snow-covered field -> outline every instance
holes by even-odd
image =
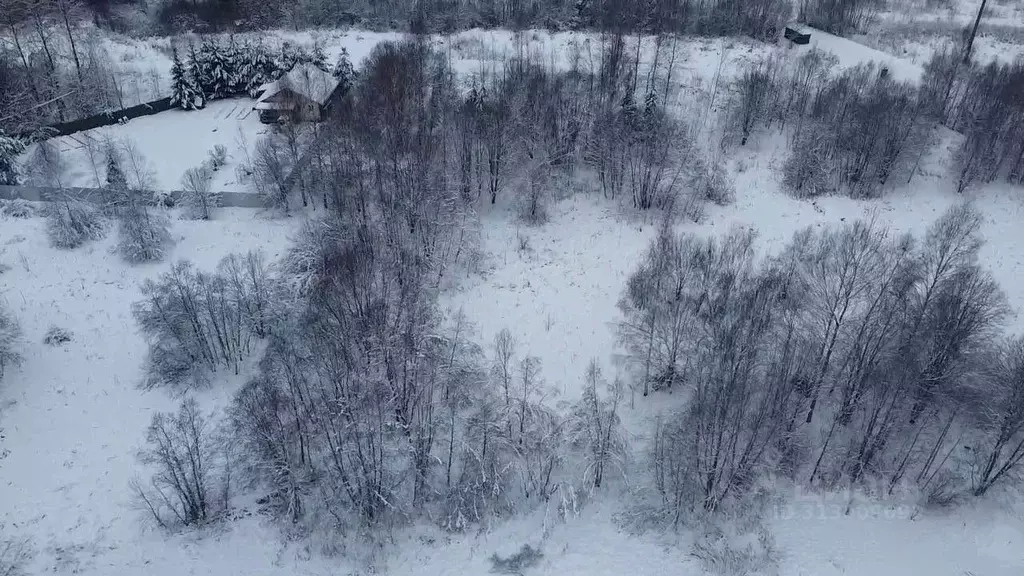
[[[173,402],[162,394],[146,394],[136,388],[146,347],[137,332],[129,307],[139,296],[139,282],[163,271],[167,265],[130,268],[110,249],[114,236],[76,251],[57,251],[48,245],[41,218],[0,220],[0,261],[12,268],[0,275],[2,297],[19,318],[24,332],[24,365],[5,376],[0,404],[4,449],[11,451],[0,463],[0,524],[5,532],[31,536],[41,555],[33,573],[55,573],[143,574],[163,536],[140,534],[139,518],[128,504],[128,482],[136,472],[135,454],[153,410],[166,410]],[[216,222],[176,222],[172,232],[177,242],[170,259],[190,259],[208,270],[231,252],[261,249],[272,259],[281,253],[295,222],[255,220],[255,211],[224,209]],[[52,324],[70,330],[74,341],[57,347],[43,345],[44,334]]]
[[[41,219],[0,220],[0,261],[11,268],[2,275],[3,296],[25,326],[25,364],[8,375],[3,393],[4,447],[11,452],[0,464],[0,523],[6,531],[31,537],[39,551],[31,573],[127,574],[336,574],[359,569],[364,556],[322,556],[317,548],[282,541],[268,520],[252,516],[201,533],[169,537],[146,526],[143,514],[130,506],[128,482],[141,471],[134,457],[151,413],[173,404],[162,391],[141,392],[136,387],[145,350],[129,313],[141,280],[159,273],[167,264],[132,269],[109,252],[110,239],[77,252],[61,252],[47,247]],[[504,326],[510,328],[528,352],[542,358],[545,380],[567,401],[578,397],[583,367],[592,356],[609,366],[616,299],[653,232],[651,226],[621,215],[603,198],[580,194],[553,205],[548,225],[524,229],[510,212],[500,208],[483,215],[485,261],[481,274],[470,274],[444,299],[447,307],[463,309],[485,341]],[[789,506],[767,520],[782,553],[780,575],[1015,575],[1024,565],[1024,508],[988,500],[950,516],[917,513],[892,503],[864,501],[847,517],[837,511],[847,500],[838,494],[789,499]],[[621,508],[612,492],[584,507],[580,517],[558,524],[541,511],[465,537],[446,536],[426,527],[400,531],[392,551],[375,561],[390,574],[486,574],[490,553],[505,553],[523,543],[541,544],[546,555],[535,574],[662,574],[679,569],[698,574],[701,567],[686,553],[685,536],[626,535],[613,520]],[[758,227],[767,250],[776,249],[794,230],[872,214],[895,229],[920,231],[957,198],[934,173],[879,203],[827,198],[811,204],[783,196],[764,169],[767,164],[737,173],[737,204],[711,210],[701,225],[681,225],[700,233],[719,233],[734,225]],[[215,222],[176,222],[173,259],[188,258],[207,270],[229,252],[260,248],[273,258],[279,256],[299,222],[258,219],[252,210],[225,210]],[[1023,305],[1020,220],[1022,203],[1008,192],[992,189],[979,192],[978,204],[987,217],[984,258],[1019,309]],[[655,403],[641,398],[625,416],[632,432],[643,434],[646,420],[659,410]],[[71,330],[75,341],[54,349],[41,341],[51,323]],[[222,404],[231,387],[230,383],[200,397],[210,409]],[[763,151],[750,153],[770,165]]]
[[[131,268],[111,252],[112,237],[73,252],[50,249],[41,218],[0,220],[0,275],[0,296],[23,324],[25,363],[7,373],[0,390],[0,458],[0,534],[29,537],[37,551],[29,574],[148,575],[293,575],[364,574],[369,560],[379,573],[399,575],[488,574],[491,553],[508,554],[524,543],[541,546],[545,557],[530,575],[701,574],[702,567],[689,553],[689,533],[628,535],[617,521],[625,500],[616,490],[602,493],[566,522],[554,521],[552,510],[539,510],[459,537],[425,526],[401,529],[387,551],[341,550],[327,556],[318,542],[286,541],[270,520],[252,515],[196,532],[169,536],[152,528],[131,504],[128,483],[144,472],[134,457],[153,411],[170,409],[175,401],[164,392],[137,389],[145,348],[130,313],[140,282],[165,270],[168,263]],[[545,382],[558,393],[552,401],[578,399],[585,364],[594,357],[613,375],[615,304],[654,232],[654,224],[624,214],[597,194],[575,193],[549,207],[550,222],[537,228],[521,225],[508,207],[481,206],[483,258],[479,272],[466,272],[442,298],[444,307],[465,312],[485,345],[503,328],[511,329],[524,352],[541,358]],[[857,499],[848,516],[841,513],[850,498],[841,494],[807,495],[779,486],[784,506],[771,509],[765,520],[781,554],[780,576],[1018,576],[1024,572],[1024,505],[1017,494],[1000,492],[951,512],[926,512],[900,502]],[[870,202],[829,196],[809,203],[784,195],[776,178],[784,154],[771,139],[755,140],[726,161],[738,195],[732,206],[710,207],[700,224],[680,224],[680,229],[715,235],[735,226],[756,228],[763,251],[777,251],[797,229],[872,217],[896,231],[921,232],[948,207],[960,201],[945,173],[956,135],[948,132],[910,185]],[[237,135],[245,132],[250,147],[261,129],[246,100],[215,102],[202,112],[169,112],[106,128],[103,137],[131,138],[150,162],[161,186],[175,189],[183,171],[200,163],[215,143],[229,147],[229,163],[215,179],[214,189],[235,190],[234,169],[246,149]],[[245,209],[222,210],[212,222],[175,221],[172,260],[187,258],[206,271],[231,252],[262,249],[271,260],[281,256],[302,217],[269,221]],[[1024,195],[1019,187],[989,186],[972,193],[986,220],[982,263],[993,272],[1017,312],[1024,309]],[[705,90],[717,72],[734,73],[738,62],[767,58],[771,50],[732,40],[689,41],[679,64],[681,85]],[[459,55],[456,68],[470,73],[510,44],[510,34],[474,32],[456,37],[448,47]],[[896,73],[920,73],[916,65],[840,38],[818,35],[819,47],[836,52],[844,66],[868,59],[885,60]],[[637,400],[623,415],[630,432],[639,438],[662,407],[657,397]],[[586,48],[586,36],[537,34],[538,49],[562,56],[573,46]],[[385,35],[339,34],[355,62]],[[199,396],[207,411],[222,406],[236,383],[229,382]],[[58,347],[43,345],[43,335],[52,324],[70,330],[74,341]],[[93,174],[78,163],[65,185],[92,185]],[[62,138],[60,145],[70,159],[83,150]],[[1024,323],[1018,314],[1009,329],[1021,333]]]
[[[980,1],[949,0],[947,8],[931,9],[924,0],[909,0],[890,3],[889,9],[878,15],[856,39],[860,42],[892,53],[918,64],[924,64],[938,48],[960,41],[963,32],[973,26]],[[1024,54],[1024,4],[1014,0],[999,2],[991,1],[987,3],[972,53],[974,58],[981,62],[1011,62]]]
[[[227,148],[227,163],[215,173],[210,187],[214,191],[251,192],[249,183],[239,180],[235,169],[242,164],[248,164],[256,141],[269,129],[260,122],[257,114],[252,108],[254,102],[246,97],[212,102],[202,110],[188,112],[176,109],[149,116],[141,117],[125,122],[54,139],[60,154],[61,173],[60,184],[66,187],[98,187],[104,185],[106,171],[105,146],[110,143],[122,150],[130,143],[144,158],[144,168],[151,173],[153,190],[181,190],[181,177],[188,169],[200,166],[214,147],[219,145]],[[23,156],[23,162],[30,165],[33,151],[30,147]]]

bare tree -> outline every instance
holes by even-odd
[[[182,178],[183,195],[182,199],[185,209],[183,216],[192,219],[209,220],[213,209],[217,206],[218,196],[210,191],[210,185],[213,175],[212,170],[205,165],[196,168],[192,168],[186,171]]]
[[[211,486],[214,476],[214,450],[209,422],[201,412],[195,399],[184,400],[176,413],[155,413],[147,434],[147,447],[139,455],[140,462],[156,468],[149,482],[134,481],[132,487],[140,503],[161,527],[169,528],[178,525],[193,526],[205,523],[217,512]]]
[[[130,263],[152,262],[162,260],[173,243],[169,230],[170,223],[166,216],[149,208],[136,191],[130,191],[128,203],[118,211],[118,233],[117,248],[122,257]]]
[[[769,63],[750,67],[745,70],[738,81],[738,101],[731,107],[735,118],[733,122],[739,125],[740,135],[740,145],[746,145],[747,141],[753,132],[763,126],[768,126],[776,115],[775,110],[778,88],[774,74],[780,66],[774,63]]]
[[[582,400],[574,407],[568,423],[570,441],[583,450],[585,456],[584,481],[596,488],[600,488],[605,476],[606,467],[616,467],[621,474],[625,469],[625,461],[628,450],[628,443],[618,415],[618,410],[623,393],[622,381],[617,378],[612,382],[608,382],[604,377],[596,360],[590,360],[585,375],[585,385]]]
[[[1021,464],[1024,459],[1024,340],[1014,339],[1007,343],[1003,351],[990,389],[986,390],[985,408],[981,415],[980,430],[983,436],[981,445],[977,451],[978,458],[972,470],[973,493],[979,496],[984,494],[993,486],[1000,482],[1009,481],[1019,473]]]
[[[503,391],[505,410],[511,410],[513,389],[514,371],[516,363],[516,340],[507,328],[503,328],[495,337],[493,347],[492,374]],[[508,424],[511,426],[511,419]]]
[[[290,191],[288,187],[288,178],[291,166],[287,158],[286,149],[282,141],[273,134],[269,134],[257,142],[251,167],[253,171],[253,181],[258,192],[265,197],[269,205],[288,213],[288,196]]]

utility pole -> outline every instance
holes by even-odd
[[[964,54],[963,61],[965,64],[969,63],[973,45],[975,38],[987,1],[988,0],[982,0],[974,25],[969,39]]]

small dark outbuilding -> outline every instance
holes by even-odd
[[[810,38],[810,33],[803,33],[791,27],[786,27],[784,31],[784,38],[791,41],[792,43],[800,45],[805,45],[809,44]]]

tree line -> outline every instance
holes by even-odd
[[[358,75],[349,70],[329,120],[313,127],[287,123],[258,142],[249,164],[256,188],[274,205],[286,210],[293,195],[304,205],[345,211],[350,185],[382,196],[382,202],[407,211],[389,189],[407,187],[440,190],[456,195],[463,205],[477,201],[514,204],[525,222],[542,222],[556,191],[577,178],[594,178],[605,197],[629,203],[635,210],[668,209],[695,215],[706,200],[727,203],[733,194],[723,168],[705,156],[703,149],[695,144],[691,128],[667,110],[677,92],[672,76],[680,50],[673,36],[657,39],[653,63],[641,65],[622,35],[605,35],[598,48],[586,53],[578,45],[565,71],[546,64],[544,56],[531,50],[523,35],[516,35],[514,55],[501,63],[484,65],[467,79],[468,88],[459,89],[448,57],[428,50],[420,39],[379,45]],[[436,216],[402,214],[410,229],[436,221]],[[417,206],[433,206],[418,199],[407,203]]]
[[[308,64],[327,72],[332,70],[320,45],[316,44],[309,50],[301,46],[286,42],[276,51],[259,42],[236,42],[233,36],[224,41],[211,37],[203,40],[199,46],[190,45],[183,59],[175,46],[172,53],[172,72],[171,93],[172,103],[186,110],[201,108],[208,101],[244,95],[256,98],[260,86],[277,79],[298,64]],[[347,55],[342,51],[342,57],[347,63]]]
[[[103,45],[102,32],[85,25],[91,10],[77,0],[4,0],[0,5],[0,35],[4,40],[0,45],[0,131],[10,135],[29,133],[47,123],[64,122],[154,99],[167,88],[160,86],[160,74],[154,68],[134,78],[134,86],[127,85],[124,79],[116,74],[117,67]]]
[[[925,89],[931,97],[933,116],[945,125],[965,136],[955,155],[955,172],[958,192],[980,185],[1000,180],[1017,185],[1024,183],[1024,131],[1021,121],[1024,116],[1024,108],[1020,96],[1024,87],[1024,65],[1019,61],[1008,63],[993,61],[983,65],[973,62],[963,63],[961,47],[946,47],[936,53],[926,66],[925,77]]]
[[[790,154],[782,167],[783,185],[801,198],[836,192],[856,197],[875,197],[912,180],[923,157],[939,142],[937,129],[941,124],[961,134],[950,164],[958,193],[999,180],[1014,184],[1024,183],[1024,135],[1020,94],[1024,73],[1020,63],[962,63],[962,49],[946,47],[936,52],[926,66],[920,83],[897,81],[886,67],[869,63],[832,74],[835,58],[814,50],[791,62],[773,59],[748,66],[734,83],[732,99],[724,116],[724,146],[742,146],[762,132],[780,131],[785,134]]]
[[[947,505],[1017,478],[1024,458],[1024,357],[1020,337],[1005,338],[1002,329],[1011,312],[997,283],[979,264],[982,216],[966,203],[949,209],[921,238],[896,234],[871,220],[797,232],[780,253],[761,260],[756,255],[756,237],[751,231],[735,230],[720,238],[704,238],[663,230],[628,283],[621,301],[620,337],[645,395],[661,390],[687,389],[685,408],[662,417],[654,427],[650,465],[664,520],[676,524],[693,514],[743,502],[760,477],[778,476],[825,489],[865,489],[882,496],[910,486],[928,505]]]
[[[811,51],[792,62],[773,60],[749,66],[737,79],[732,103],[725,117],[724,141],[727,146],[746,145],[750,137],[769,130],[783,131],[791,154],[782,166],[783,184],[794,194],[805,197],[837,192],[856,197],[877,197],[893,187],[910,181],[923,154],[931,146],[934,122],[927,112],[927,100],[915,84],[895,80],[887,69],[872,63],[859,65],[837,74],[832,73],[836,57],[817,51]]]

